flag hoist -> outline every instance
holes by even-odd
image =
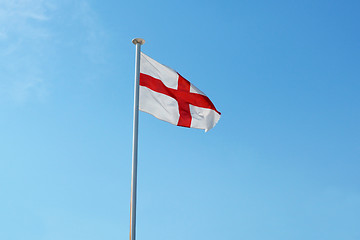
[[[136,220],[137,165],[138,141],[138,116],[139,110],[149,113],[159,119],[181,127],[194,128],[203,129],[207,131],[214,127],[220,118],[221,114],[206,95],[178,73],[172,69],[158,62],[141,52],[141,45],[145,44],[145,39],[136,38],[131,41],[136,45],[135,70],[134,103],[133,138],[132,167],[131,198],[130,215],[130,240],[135,240]]]

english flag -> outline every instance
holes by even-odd
[[[152,115],[159,119],[178,126],[208,130],[214,127],[220,118],[221,113],[216,109],[214,105],[206,95],[192,84],[175,71],[168,67],[159,63],[153,59],[141,52],[140,63],[140,82],[139,109]]]

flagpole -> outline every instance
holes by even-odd
[[[134,98],[133,133],[133,138],[132,161],[132,171],[131,192],[130,215],[130,233],[129,240],[135,240],[136,226],[136,203],[137,181],[137,170],[138,136],[138,124],[139,102],[139,89],[140,67],[140,57],[141,47],[145,42],[145,40],[140,38],[136,38],[131,41],[136,45],[135,71],[135,79],[134,94]]]

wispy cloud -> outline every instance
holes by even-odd
[[[41,63],[38,61],[36,56],[41,55],[44,51],[42,45],[49,37],[49,32],[44,23],[49,20],[49,14],[52,6],[46,3],[42,0],[0,0],[0,68],[0,72],[2,76],[0,79],[0,101],[12,101],[21,102],[26,100],[31,96],[39,98],[43,97],[45,92],[42,85],[44,81],[42,71]]]
[[[30,99],[43,99],[48,93],[47,87],[51,81],[52,74],[49,71],[49,65],[55,53],[58,55],[62,53],[64,46],[72,46],[73,49],[80,49],[81,53],[87,57],[90,61],[96,62],[101,61],[101,57],[102,47],[101,40],[104,36],[104,32],[99,24],[96,14],[86,0],[75,1],[61,0],[0,0],[0,103],[6,101],[25,102]]]
[[[27,35],[29,30],[38,29],[34,32],[39,33],[39,22],[45,21],[49,19],[49,12],[54,6],[43,0],[0,0],[0,13],[1,35],[3,39],[7,37],[15,37],[15,35]],[[30,36],[34,36],[33,34]]]

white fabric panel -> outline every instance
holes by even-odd
[[[191,128],[205,129],[205,132],[214,127],[220,118],[220,115],[215,111],[210,109],[198,107],[191,105],[190,106],[190,112],[192,116]]]
[[[166,95],[159,93],[153,91],[146,87],[140,86],[139,93],[139,108],[141,111],[146,112],[161,120],[177,125],[179,118],[179,111],[178,104],[176,100]]]
[[[147,75],[151,76],[157,79],[160,79],[165,85],[166,86],[170,88],[177,89],[178,85],[178,76],[177,72],[168,67],[164,65],[159,63],[153,59],[141,52],[140,65],[140,72]]]
[[[192,84],[190,83],[191,84],[190,87],[190,92],[192,93],[196,93],[207,96],[204,94],[204,93]]]

